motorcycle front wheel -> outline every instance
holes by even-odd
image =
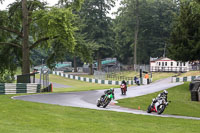
[[[160,114],[162,114],[163,113],[165,109],[165,105],[160,105],[158,108],[158,109],[157,113]]]
[[[149,105],[147,111],[147,113],[151,113],[151,105]]]
[[[110,103],[110,99],[107,99],[107,100],[103,106],[103,108],[107,108],[105,107]]]

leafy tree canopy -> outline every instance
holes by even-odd
[[[30,59],[26,60],[22,60],[22,55],[27,54],[27,58],[33,49],[40,48],[44,48],[48,51],[50,51],[49,56],[47,60],[49,66],[54,62],[63,60],[63,54],[67,51],[73,52],[76,42],[74,35],[75,30],[77,30],[73,23],[76,16],[72,13],[73,7],[61,8],[51,7],[53,8],[46,7],[46,3],[38,0],[31,1],[27,1],[27,6],[22,7],[22,1],[17,0],[10,5],[8,11],[0,11],[0,34],[1,38],[0,43],[0,51],[2,55],[1,58],[7,59],[7,54],[2,53],[13,53],[12,60],[7,60],[3,63],[7,64],[7,67],[0,66],[1,69],[9,68],[8,66],[12,67],[12,64],[16,64],[23,65],[29,68],[25,72],[29,73],[30,69],[28,64],[30,63]],[[22,11],[25,11],[25,8],[27,8],[27,12],[28,14],[26,27],[25,28],[22,20],[23,16]],[[26,34],[28,34],[28,40],[24,46],[24,37],[25,33],[21,32],[26,28],[27,30]],[[81,3],[82,0],[76,0],[73,2]],[[24,48],[27,50],[22,50]]]
[[[198,4],[194,1],[189,1],[191,2],[185,1],[187,2],[182,2],[180,5],[180,13],[175,23],[174,22],[174,27],[171,35],[170,42],[171,44],[168,50],[169,50],[170,57],[173,59],[183,61],[189,61],[200,60],[200,52],[199,54],[200,48],[200,4]]]

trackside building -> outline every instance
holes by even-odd
[[[176,61],[166,57],[156,58],[151,58],[150,56],[150,71],[153,72],[185,72],[189,71],[189,62],[184,62]]]

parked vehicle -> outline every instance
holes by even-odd
[[[171,101],[167,102],[165,98],[159,98],[161,99],[157,99],[155,103],[155,99],[152,99],[152,101],[151,105],[148,106],[147,113],[156,112],[159,114],[162,114],[167,106],[169,105],[167,104]]]

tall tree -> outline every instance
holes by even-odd
[[[114,4],[114,0],[85,0],[81,10],[80,13],[81,19],[83,19],[86,26],[85,27],[83,30],[83,33],[85,33],[87,38],[88,39],[98,45],[98,50],[96,50],[95,55],[96,58],[98,62],[98,70],[101,70],[101,59],[111,54],[112,46],[112,37],[111,22],[111,18],[107,17],[108,12]]]
[[[29,35],[29,28],[28,15],[27,0],[22,0],[22,28],[23,26],[22,32],[23,30],[22,35],[22,52],[23,50],[22,57],[22,74],[25,74],[30,73],[30,65],[29,52],[30,52],[29,45],[29,41],[28,43],[29,39],[28,37]]]
[[[72,51],[75,45],[74,32],[77,29],[73,26],[72,22],[74,18],[74,14],[72,12],[72,7],[68,8],[49,8],[49,9],[44,6],[47,4],[38,0],[30,1],[25,0],[19,1],[18,0],[9,6],[9,12],[3,11],[1,15],[5,15],[5,19],[1,19],[0,30],[1,28],[1,36],[5,36],[4,42],[0,42],[0,44],[4,45],[9,45],[10,47],[14,47],[18,49],[22,52],[21,57],[23,58],[17,58],[22,66],[22,74],[30,73],[30,50],[39,47],[43,47],[47,48],[51,50],[51,54],[48,60],[49,64],[58,60],[60,60],[61,56],[60,51],[55,51],[59,49]],[[61,46],[57,46],[56,42]]]
[[[171,28],[171,24],[174,18],[173,17],[177,11],[177,7],[173,0],[139,0],[139,9],[138,7],[139,13],[139,30],[138,35],[137,32],[137,20],[136,11],[134,7],[136,6],[136,1],[126,0],[122,0],[122,6],[119,10],[114,24],[116,36],[115,40],[118,48],[116,52],[120,61],[126,64],[135,64],[136,59],[134,59],[134,56],[137,55],[137,64],[145,64],[149,63],[149,57],[151,56],[155,57],[159,57],[163,55],[164,47],[170,35]],[[139,42],[135,46],[135,41]],[[135,40],[135,34],[138,37]],[[137,47],[135,53],[135,47]]]
[[[136,20],[135,31],[134,35],[135,33],[134,40],[134,65],[137,65],[137,46],[138,40],[139,26],[139,1],[137,0],[135,2],[135,16]],[[135,66],[134,69],[136,69]]]
[[[174,27],[171,35],[170,42],[171,44],[168,50],[169,50],[170,57],[173,59],[186,62],[187,61],[189,61],[200,60],[200,53],[199,55],[200,47],[200,4],[199,4],[194,1],[188,1],[184,2],[181,2],[180,7],[180,13],[175,23],[174,22]]]

